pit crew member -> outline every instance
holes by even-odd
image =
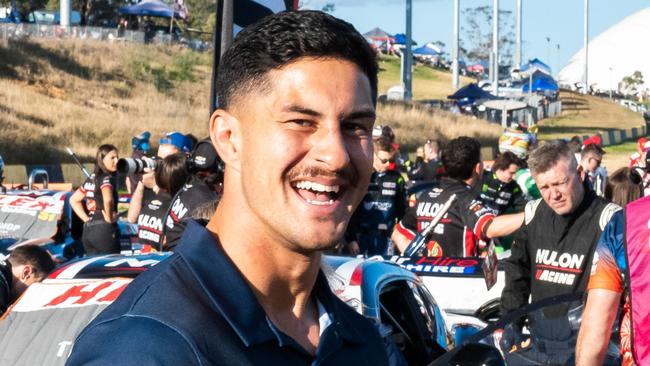
[[[505,236],[515,231],[523,222],[523,213],[495,217],[495,212],[482,204],[472,186],[479,179],[482,169],[480,157],[480,143],[475,139],[467,137],[460,137],[450,141],[442,151],[442,164],[449,177],[440,179],[440,185],[422,194],[417,198],[414,207],[410,207],[393,232],[392,238],[398,249],[403,252],[415,237],[416,233],[423,231],[452,194],[456,194],[457,198],[440,222],[434,229],[430,240],[427,244],[427,256],[442,256],[465,257],[479,255],[479,242],[494,237]]]

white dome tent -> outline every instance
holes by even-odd
[[[636,71],[640,71],[644,78],[644,84],[638,87],[639,91],[650,88],[650,49],[644,41],[646,37],[650,32],[650,8],[647,8],[627,17],[597,36],[589,42],[588,50],[589,52],[588,81],[593,90],[600,91],[617,91],[619,82],[625,77],[631,75]],[[574,55],[560,72],[558,77],[560,85],[572,87],[577,84],[583,84],[584,66],[584,47]]]

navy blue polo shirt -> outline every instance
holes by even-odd
[[[327,365],[385,365],[389,363],[385,345],[374,325],[345,304],[332,293],[323,272],[318,275],[313,294],[326,310],[332,322],[321,335],[315,358],[308,353],[295,341],[273,325],[242,276],[220,247],[212,234],[197,222],[191,220],[174,255],[137,277],[125,290],[120,297],[85,328],[77,339],[67,365]]]

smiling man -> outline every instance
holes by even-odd
[[[321,251],[339,243],[352,214],[365,192],[371,175],[373,154],[371,134],[374,122],[378,69],[375,54],[361,35],[351,25],[320,12],[296,12],[273,15],[243,30],[223,57],[217,84],[219,109],[210,118],[210,136],[225,165],[223,196],[212,219],[205,227],[190,221],[174,256],[141,275],[124,291],[123,295],[84,330],[76,342],[69,365],[251,365],[255,364],[274,365],[385,365],[390,362],[377,328],[334,296],[320,268]]]
[[[591,263],[598,239],[606,224],[620,207],[601,198],[585,186],[584,173],[579,167],[572,151],[566,143],[557,141],[544,144],[531,153],[528,163],[533,177],[542,195],[541,199],[531,201],[526,205],[524,225],[516,235],[512,247],[511,256],[505,260],[506,283],[501,298],[501,309],[504,314],[526,305],[529,300],[533,302],[552,296],[570,293],[578,294],[585,291],[589,277],[588,267]],[[577,332],[567,321],[567,308],[563,307],[550,312],[545,312],[543,319],[532,319],[530,330],[532,342],[525,343],[515,352],[508,355],[507,364],[568,364],[573,356]],[[507,334],[510,341],[518,339],[519,329],[514,329],[514,334]]]

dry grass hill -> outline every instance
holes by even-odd
[[[164,132],[176,130],[202,137],[207,134],[209,79],[211,71],[211,56],[176,47],[102,42],[87,40],[27,39],[23,40],[0,40],[0,153],[8,164],[32,164],[72,162],[65,152],[66,145],[72,148],[85,160],[91,160],[98,144],[113,143],[124,153],[129,153],[131,137],[145,130],[151,131],[155,142]],[[487,145],[495,145],[500,132],[500,126],[464,116],[456,116],[444,111],[432,111],[395,105],[379,105],[377,123],[394,127],[399,140],[406,151],[412,151],[428,138],[451,138],[461,135],[475,136]],[[542,137],[550,138],[641,124],[640,116],[608,101],[596,98],[565,94],[565,106],[570,107],[561,117],[544,121],[541,125]],[[419,65],[414,70],[414,99],[444,99],[452,93],[450,73]],[[382,57],[380,61],[379,89],[380,95],[399,82],[399,58]],[[462,79],[463,85],[471,80]]]
[[[163,132],[176,130],[201,137],[207,134],[209,86],[211,56],[175,47],[100,42],[85,40],[30,39],[26,40],[0,40],[0,152],[8,164],[52,163],[71,162],[65,153],[65,146],[73,148],[85,160],[91,160],[98,144],[113,143],[123,152],[130,152],[130,138],[145,130],[151,131],[153,136],[160,136]],[[421,110],[391,106],[380,106],[378,123],[392,125],[406,148],[413,148],[429,137],[453,137],[463,134],[475,134],[485,141],[494,140],[499,134],[498,127],[464,117],[457,117],[445,112],[428,113]],[[415,98],[443,98],[452,92],[450,74],[419,65],[415,70]],[[386,58],[381,60],[380,93],[385,93],[388,87],[398,83],[399,59]]]

